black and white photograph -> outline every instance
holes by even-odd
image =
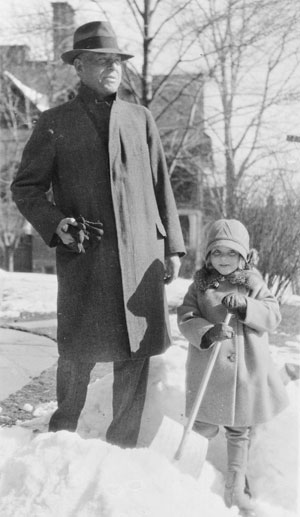
[[[293,0],[0,0],[0,517],[298,517],[300,510],[300,58],[300,8]]]

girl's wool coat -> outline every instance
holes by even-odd
[[[21,165],[17,177],[12,186],[13,197],[22,213],[50,246],[56,245],[55,231],[59,222],[65,217],[83,217],[90,221],[102,221],[105,234],[98,246],[88,248],[84,254],[73,253],[61,244],[57,246],[58,305],[58,345],[60,355],[67,359],[80,358],[84,361],[112,361],[146,357],[161,353],[170,343],[167,306],[163,281],[165,256],[174,253],[184,254],[185,250],[178,216],[159,135],[151,114],[146,108],[123,101],[117,97],[113,102],[110,114],[108,147],[78,96],[72,101],[42,114],[24,151]],[[46,194],[51,185],[53,189],[54,204],[48,201]]]
[[[226,309],[222,304],[223,297],[230,293],[235,292],[247,295],[247,312],[243,321],[236,316],[232,317],[230,324],[235,332],[233,338],[223,341],[218,358],[213,370],[197,419],[202,422],[235,427],[251,426],[269,420],[287,406],[288,400],[283,383],[271,359],[269,349],[268,332],[274,331],[280,321],[281,316],[276,298],[271,294],[258,272],[245,270],[235,277],[230,274],[230,278],[223,277],[212,279],[206,269],[198,271],[178,311],[178,322],[180,330],[189,342],[189,346],[186,370],[186,410],[189,414],[213,347],[200,349],[201,338],[214,324],[224,321],[226,314]]]

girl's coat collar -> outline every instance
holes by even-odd
[[[249,289],[250,288],[248,271],[244,270],[238,270],[230,274],[231,275],[224,276],[219,273],[214,269],[210,270],[204,267],[197,271],[194,276],[194,281],[196,286],[198,290],[204,292],[208,289],[216,289],[219,287],[220,283],[226,281],[233,285],[238,285],[243,286]]]

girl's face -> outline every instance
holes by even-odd
[[[214,268],[221,274],[225,276],[233,272],[239,267],[240,259],[240,254],[236,251],[227,247],[223,246],[217,246],[211,250],[211,263]]]

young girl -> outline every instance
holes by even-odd
[[[241,515],[248,517],[255,516],[254,506],[248,489],[246,475],[251,427],[268,420],[288,406],[288,400],[283,383],[270,358],[268,347],[268,332],[274,331],[281,319],[279,308],[276,298],[271,294],[258,271],[251,266],[248,231],[240,221],[221,219],[212,224],[209,232],[204,267],[196,272],[194,279],[178,311],[178,322],[180,330],[189,342],[186,370],[186,412],[189,414],[204,372],[215,342],[222,341],[222,345],[193,428],[208,439],[216,436],[221,425],[225,427],[227,443],[227,469],[224,499],[227,507],[238,506]],[[229,326],[223,323],[228,310],[232,315]]]

